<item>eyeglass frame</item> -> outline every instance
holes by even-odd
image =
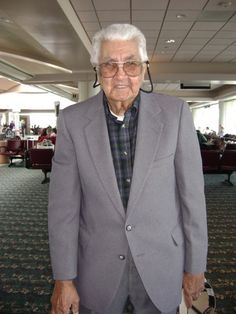
[[[130,75],[126,72],[124,68],[124,64],[131,62],[139,63],[140,67],[142,64],[146,64],[148,69],[149,67],[149,61],[147,60],[145,61],[129,60],[121,62],[113,61],[104,62],[94,67],[93,68],[97,75],[97,72],[99,72],[99,75],[104,78],[114,78],[117,73],[119,69],[119,65],[122,65],[122,69],[125,73],[127,76],[131,77],[135,77],[139,76],[142,72],[141,67],[140,69],[140,73],[136,75]],[[99,67],[104,64],[108,64],[106,63],[114,64],[118,65],[115,73],[114,74],[114,75],[107,77],[109,76],[104,77],[99,71]]]
[[[143,62],[146,63],[147,67],[147,72],[151,87],[150,90],[145,90],[141,88],[139,89],[142,91],[146,93],[152,93],[154,88],[153,85],[153,84],[149,68],[150,66],[150,64],[148,60]],[[101,85],[100,84],[98,80],[97,70],[97,66],[93,67],[93,68],[95,72],[95,80],[93,84],[93,88],[96,88]]]

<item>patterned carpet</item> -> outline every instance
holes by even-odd
[[[18,166],[10,168],[3,165],[0,169],[0,193],[1,197],[0,208],[0,306],[0,314],[18,314],[37,313],[44,314],[49,313],[52,287],[51,270],[48,249],[47,222],[47,202],[48,184],[42,185],[43,173],[39,170],[29,170]],[[209,230],[209,250],[208,271],[206,275],[213,287],[217,298],[217,313],[223,313],[232,314],[236,312],[236,188],[236,174],[231,179],[235,183],[233,187],[221,183],[225,176],[217,175],[206,175],[205,180]]]
[[[226,175],[205,175],[205,185],[207,208],[209,236],[208,265],[208,270],[206,276],[213,286],[217,300],[217,313],[224,313],[231,314],[236,313],[236,173],[234,173],[231,180],[234,184],[234,186],[230,186],[224,182]]]
[[[50,296],[52,288],[51,271],[48,250],[47,219],[47,202],[48,184],[41,184],[43,177],[41,170],[29,170],[22,167],[0,167],[0,192],[1,196],[0,213],[0,275],[0,313],[4,314],[49,313]]]

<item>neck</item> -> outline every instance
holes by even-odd
[[[108,101],[108,105],[111,111],[117,115],[120,116],[124,115],[127,110],[131,107],[133,102],[129,103],[123,102],[112,102]]]

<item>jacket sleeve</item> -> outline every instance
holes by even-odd
[[[187,104],[183,102],[180,120],[178,135],[178,139],[175,160],[176,177],[182,215],[183,228],[185,237],[185,267],[184,271],[194,273],[200,273],[206,271],[207,249],[208,244],[207,235],[207,229],[206,208],[204,190],[204,181],[202,169],[202,163],[199,144],[197,138],[196,131],[193,124],[192,116]]]
[[[52,171],[50,177],[48,216],[49,240],[50,253],[54,279],[61,280],[69,280],[74,279],[77,275],[78,234],[79,230],[79,217],[81,198],[81,192],[80,181],[75,150],[71,136],[66,125],[63,111],[59,114],[58,125],[58,133],[52,165]]]

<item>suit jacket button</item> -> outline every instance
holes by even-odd
[[[125,258],[125,256],[123,255],[119,255],[119,259],[122,260],[126,259]]]
[[[126,228],[127,231],[131,231],[132,230],[132,226],[131,225],[127,225]]]

